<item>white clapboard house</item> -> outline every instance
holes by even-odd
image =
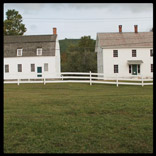
[[[33,78],[37,78],[39,77],[46,78],[59,77],[58,73],[60,73],[60,48],[58,39],[57,30],[56,28],[53,28],[53,34],[47,35],[35,35],[15,36],[4,36],[4,79]]]
[[[103,73],[105,78],[106,77],[117,77],[115,76],[126,78],[140,77],[153,78],[153,32],[138,32],[138,28],[137,25],[134,25],[134,31],[132,32],[122,32],[122,25],[119,25],[119,32],[107,33],[97,33],[95,52],[97,52],[97,69],[98,73]]]

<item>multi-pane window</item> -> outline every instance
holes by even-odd
[[[35,72],[35,64],[31,64],[31,72]]]
[[[153,56],[153,49],[150,49],[150,56]]]
[[[18,68],[18,72],[22,72],[22,64],[18,64],[17,66]]]
[[[153,64],[151,64],[151,72],[153,72]]]
[[[140,64],[138,64],[138,73],[140,73]]]
[[[22,53],[23,49],[17,49],[17,56],[22,56]]]
[[[5,65],[5,73],[9,72],[9,65]]]
[[[132,50],[132,57],[136,57],[136,50]]]
[[[42,55],[42,48],[37,48],[37,55]]]
[[[118,73],[118,65],[114,65],[114,73]]]
[[[129,65],[129,73],[131,73],[131,65]]]
[[[118,57],[118,50],[113,50],[113,57]]]
[[[48,71],[48,63],[44,63],[44,71]]]

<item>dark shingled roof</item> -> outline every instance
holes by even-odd
[[[153,46],[153,32],[140,32],[136,33],[132,32],[125,32],[121,33],[117,32],[119,33],[97,33],[97,39],[101,48],[107,48],[105,49],[114,48],[148,48],[146,47],[152,48]]]
[[[27,56],[36,56],[36,49],[38,48],[42,48],[42,56],[55,56],[55,47],[56,39],[57,35],[30,35],[26,36],[4,36],[4,57],[16,57],[17,55],[17,50],[18,48],[22,48],[23,50],[22,57]]]

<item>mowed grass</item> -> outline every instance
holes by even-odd
[[[129,86],[119,85],[119,88],[114,85],[105,85],[95,84],[91,86],[87,84],[66,83],[62,84],[20,84],[19,86],[15,84],[4,84],[4,153],[153,153],[153,86]]]

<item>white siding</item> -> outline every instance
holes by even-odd
[[[129,48],[125,49],[103,49],[103,72],[106,78],[107,77],[114,77],[118,74],[114,73],[114,65],[117,64],[118,64],[119,68],[119,71],[118,76],[121,77],[132,77],[133,75],[129,73],[129,67],[127,61],[130,60],[142,60],[143,62],[140,66],[140,75],[138,72],[138,76],[151,77],[149,78],[153,77],[153,73],[151,71],[151,64],[153,64],[153,57],[150,56],[150,49],[154,49],[152,48],[134,48],[132,49],[136,49],[137,53],[137,57],[132,57],[132,50],[131,48],[127,49]],[[113,50],[118,50],[118,57],[113,57]],[[99,62],[98,63],[99,65]]]
[[[58,38],[56,38],[56,42],[55,51],[56,63],[55,61],[56,65],[55,63],[56,67],[56,72],[59,73],[61,72],[60,57],[60,47],[59,43]]]
[[[42,77],[53,77],[57,76],[58,67],[56,67],[56,58],[53,56],[41,56],[37,57],[20,57],[8,58],[4,58],[4,68],[5,68],[5,64],[8,64],[9,66],[9,73],[5,73],[5,69],[4,70],[4,79],[24,78],[36,78],[37,76],[37,67],[42,67]],[[17,68],[17,64],[22,64],[22,72],[18,72]],[[48,71],[44,72],[44,63],[48,63]],[[35,64],[35,72],[31,72],[31,64]]]

